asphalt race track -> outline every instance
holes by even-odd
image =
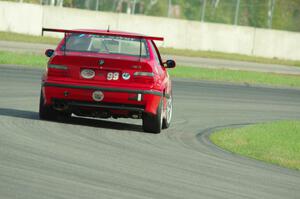
[[[143,133],[140,120],[99,120],[74,118],[69,121],[62,123],[42,121],[38,119],[38,104],[40,88],[40,79],[41,71],[37,70],[0,67],[0,199],[7,199],[65,199],[115,198],[120,199],[142,199],[146,198],[161,199],[221,199],[226,198],[231,199],[238,198],[275,199],[300,198],[300,172],[283,168],[237,156],[221,150],[212,145],[207,139],[208,133],[216,128],[267,121],[300,118],[300,90],[279,89],[179,80],[174,81],[175,112],[172,127],[158,135]]]

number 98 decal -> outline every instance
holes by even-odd
[[[109,72],[108,74],[107,72],[107,80],[118,80],[119,78],[119,73],[118,72],[114,72],[113,74],[113,72]]]

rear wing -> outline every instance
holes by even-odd
[[[142,47],[142,40],[144,39],[151,40],[162,41],[165,39],[161,37],[157,37],[147,36],[135,34],[123,32],[110,32],[109,29],[107,31],[103,31],[83,30],[72,30],[60,29],[42,28],[42,37],[44,34],[44,32],[55,32],[64,33],[64,56],[66,53],[66,44],[67,34],[70,33],[84,34],[103,35],[121,37],[126,37],[130,38],[139,39],[140,41],[139,57],[139,61],[141,61]]]
[[[74,30],[58,29],[42,28],[42,37],[44,34],[44,32],[58,32],[66,34],[67,33],[71,33],[86,34],[101,35],[125,37],[139,39],[145,39],[150,40],[163,41],[164,39],[165,38],[159,37],[147,36],[135,34],[126,33],[110,32],[109,30],[105,31],[100,31],[102,32],[90,30]]]

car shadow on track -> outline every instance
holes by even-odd
[[[124,123],[110,121],[106,121],[97,119],[84,118],[72,117],[68,119],[58,119],[58,121],[54,121],[59,123],[76,125],[83,126],[93,127],[109,129],[118,130],[134,131],[139,132],[143,132],[142,128],[140,125]],[[10,108],[0,108],[0,116],[6,116],[25,119],[36,120],[40,120],[37,112],[31,111],[14,109]]]

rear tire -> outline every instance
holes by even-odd
[[[161,100],[157,110],[157,114],[155,115],[150,114],[146,113],[143,114],[143,130],[146,132],[154,133],[157,134],[161,132],[163,119],[163,114],[162,116],[163,110],[163,101]]]
[[[58,115],[56,111],[50,106],[46,106],[44,103],[44,97],[42,91],[40,95],[39,112],[39,118],[42,120],[56,120]]]
[[[173,112],[173,98],[171,94],[169,98],[168,97],[166,104],[167,102],[166,106],[165,117],[163,120],[162,129],[166,129],[169,128],[169,127],[171,123]]]

